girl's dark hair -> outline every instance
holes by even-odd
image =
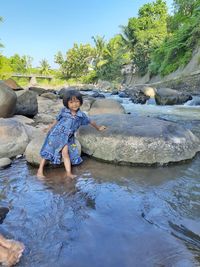
[[[63,105],[68,108],[68,103],[71,99],[72,100],[73,97],[75,97],[79,100],[81,105],[83,104],[83,100],[82,96],[80,92],[76,90],[68,90],[64,93],[63,98]]]

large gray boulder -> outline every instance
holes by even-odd
[[[188,94],[180,92],[179,91],[168,88],[160,88],[155,91],[155,99],[157,104],[160,105],[173,105],[182,104],[192,99],[192,96]]]
[[[145,164],[149,165],[156,164],[165,164],[171,162],[178,162],[183,160],[190,159],[195,156],[196,152],[200,150],[200,141],[191,131],[180,126],[178,124],[154,118],[146,117],[134,117],[128,114],[118,115],[105,114],[91,117],[100,125],[104,125],[108,127],[104,132],[98,132],[90,126],[82,126],[79,131],[77,137],[81,144],[82,150],[83,152],[96,158],[115,163],[132,164]]]
[[[32,117],[38,113],[38,106],[37,99],[37,95],[35,92],[27,90],[24,90],[16,92],[17,96],[17,101],[15,114],[20,115],[29,116],[27,117]]]
[[[2,81],[0,81],[0,116],[1,118],[5,118],[12,117],[15,111],[15,109],[17,98],[16,93],[8,86]]]
[[[40,155],[40,151],[45,139],[46,135],[45,133],[40,133],[40,136],[39,134],[34,138],[31,141],[28,145],[25,152],[25,156],[27,161],[28,162],[33,165],[39,165],[41,159]],[[80,155],[81,153],[81,146],[77,139],[75,141],[77,146],[79,150]]]
[[[19,154],[23,154],[28,144],[29,140],[26,130],[23,124],[14,120],[10,119],[6,119],[0,118],[0,158],[6,157],[10,158],[19,155]]]
[[[123,106],[117,101],[110,99],[98,99],[92,104],[91,109],[90,109],[88,114],[90,115],[105,114],[124,114],[125,112],[125,110]]]

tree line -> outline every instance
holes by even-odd
[[[151,76],[157,74],[164,76],[187,64],[191,58],[194,50],[198,47],[200,40],[200,0],[173,0],[173,12],[169,14],[165,0],[157,0],[144,5],[139,9],[137,17],[132,17],[128,19],[127,25],[120,26],[120,33],[108,40],[101,36],[93,36],[93,45],[89,44],[80,44],[74,43],[73,47],[63,55],[59,50],[55,56],[55,61],[59,66],[59,70],[52,70],[46,59],[41,60],[39,68],[35,69],[31,67],[32,58],[29,56],[20,56],[16,53],[13,57],[8,58],[0,54],[0,77],[2,78],[12,72],[22,73],[33,72],[44,74],[53,74],[62,79],[71,79],[85,83],[94,82],[100,79],[111,81],[121,81],[121,70],[124,65],[131,63],[138,75],[143,76],[148,72]]]

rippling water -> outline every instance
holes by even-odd
[[[200,266],[200,154],[193,161],[175,166],[151,168],[119,166],[99,162],[85,157],[84,163],[73,170],[79,177],[74,181],[66,181],[63,168],[47,169],[47,180],[39,180],[35,175],[36,169],[26,164],[24,159],[15,160],[9,169],[0,170],[1,203],[10,207],[10,211],[1,226],[1,232],[8,237],[20,240],[25,244],[26,250],[18,266],[56,266],[60,267],[73,266],[79,267],[98,266],[112,267],[153,266]]]
[[[99,162],[85,157],[84,164],[73,169],[78,177],[73,181],[65,180],[64,175],[64,168],[47,169],[47,179],[39,180],[35,175],[36,169],[27,164],[24,159],[15,159],[11,167],[0,171],[0,198],[2,206],[7,206],[11,209],[1,227],[1,232],[8,237],[18,239],[25,244],[26,250],[18,266],[25,267],[66,267],[70,266],[81,267],[179,267],[200,266],[200,153],[195,158],[189,162],[165,167],[158,167],[154,168],[119,166]],[[176,106],[134,105],[127,99],[120,99],[115,96],[111,96],[122,102],[127,111],[134,115],[138,114],[159,117],[169,120],[176,121],[189,128],[200,137],[200,107]]]

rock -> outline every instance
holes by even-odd
[[[28,145],[25,152],[25,156],[27,161],[28,162],[33,165],[39,165],[41,159],[40,155],[40,151],[45,139],[46,135],[45,133],[41,133],[41,134],[32,140]],[[76,140],[76,144],[78,147],[80,155],[81,153],[81,146],[78,140]]]
[[[12,89],[15,90],[23,90],[23,88],[16,83],[16,81],[10,78],[4,81],[4,83]]]
[[[90,110],[89,111],[89,115],[104,114],[124,114],[125,112],[125,111],[122,105],[117,101],[110,99],[97,99],[92,105]]]
[[[106,97],[102,94],[98,92],[94,92],[91,96],[95,98],[104,98]]]
[[[148,86],[144,87],[141,91],[145,94],[143,95],[147,96],[151,98],[154,98],[155,96],[155,91],[157,90],[152,87],[149,87]]]
[[[117,95],[119,95],[119,97],[123,98],[127,98],[129,96],[125,93],[127,92],[121,92]]]
[[[40,96],[42,94],[46,92],[46,89],[39,87],[35,87],[31,86],[33,87],[29,87],[29,91],[33,91],[34,92],[38,95]]]
[[[32,117],[36,115],[38,112],[38,108],[37,97],[36,93],[28,90],[22,90],[24,91],[19,91],[15,94],[17,94],[17,100],[15,114],[19,115],[23,115],[28,117]]]
[[[41,94],[41,97],[49,98],[50,99],[55,100],[59,97],[54,93],[49,92]]]
[[[0,136],[1,134],[0,143],[0,158],[6,157],[10,158],[20,154],[23,154],[28,144],[29,140],[26,130],[22,123],[16,121],[11,119],[2,119],[1,117],[0,122]]]
[[[157,104],[160,105],[173,105],[182,104],[192,99],[192,96],[188,94],[179,92],[179,91],[168,88],[161,88],[156,90],[155,99]]]
[[[150,117],[134,117],[127,114],[117,115],[105,114],[91,117],[100,125],[104,125],[108,127],[105,131],[101,132],[96,131],[90,126],[83,126],[79,129],[77,137],[81,144],[83,152],[96,158],[106,161],[121,164],[145,164],[149,165],[156,164],[166,164],[172,162],[178,162],[184,160],[193,158],[198,151],[200,151],[200,141],[191,131],[180,126],[178,124]]]
[[[136,104],[145,104],[149,98],[149,96],[147,96],[141,91],[134,91],[136,92],[132,93],[131,97],[131,101]]]
[[[11,165],[12,161],[8,158],[0,158],[0,168],[5,168]]]
[[[13,113],[14,115],[17,100],[17,96],[15,92],[2,81],[0,81],[0,118],[5,118],[12,117]]]
[[[84,111],[88,112],[90,109],[92,104],[95,100],[95,98],[91,97],[84,97],[83,99],[83,103],[81,107],[79,108],[83,111]]]

